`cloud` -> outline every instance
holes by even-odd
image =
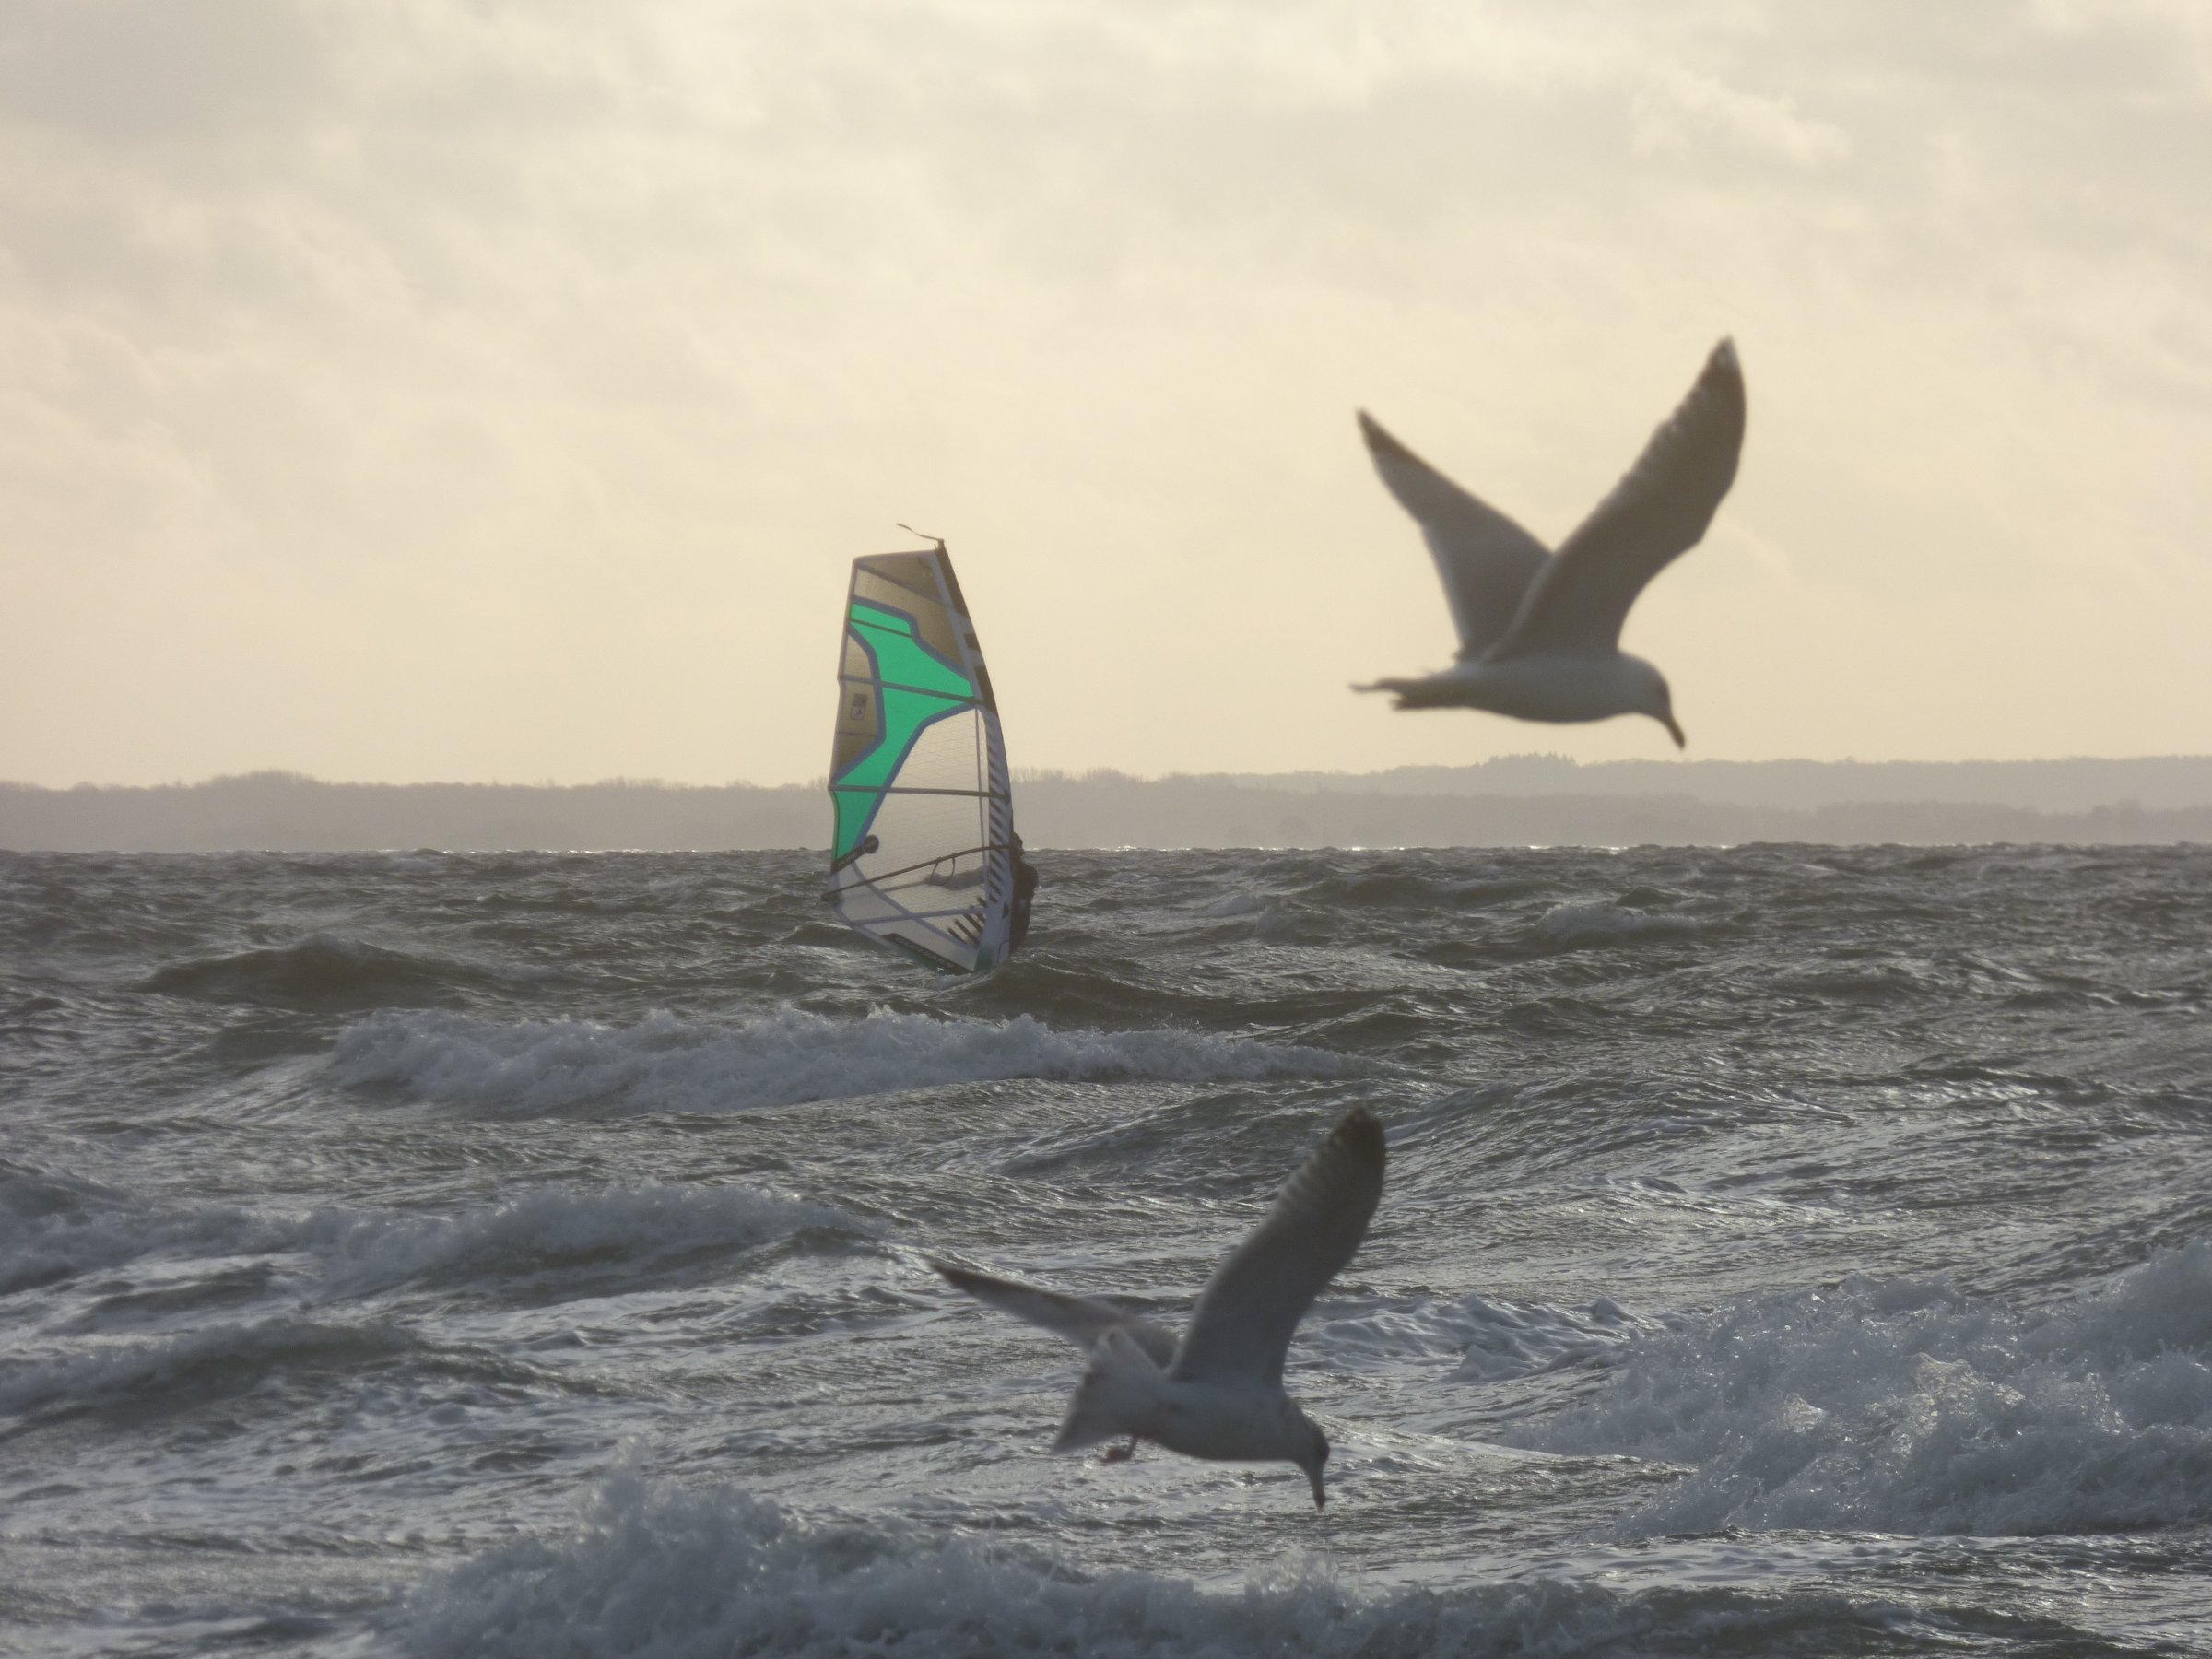
[[[822,738],[791,691],[818,682],[843,562],[908,519],[951,534],[980,607],[1023,763],[1198,770],[1471,758],[1531,740],[1503,724],[1388,721],[1339,686],[1441,654],[1443,619],[1418,546],[1366,473],[1347,411],[1366,403],[1546,534],[1562,534],[1626,464],[1719,332],[1737,333],[1752,376],[1752,436],[1724,540],[1667,573],[1632,625],[1727,752],[1937,752],[2212,746],[2212,714],[2113,705],[2015,736],[2001,696],[2068,640],[2063,576],[2085,556],[2174,584],[2111,683],[2191,660],[2182,618],[2212,599],[2198,547],[2212,419],[2212,239],[2194,206],[2212,121],[2212,29],[2188,6],[1489,4],[870,0],[835,8],[416,3],[356,10],[276,0],[29,0],[0,16],[0,348],[23,368],[0,393],[0,511],[16,557],[0,580],[0,777],[143,779],[285,765],[349,776],[802,778],[820,771]],[[1822,621],[1802,589],[1913,634],[1930,593],[1993,594],[1967,658],[1908,664],[1912,699],[1941,716],[1868,733],[1837,693],[1864,640]],[[1779,606],[1805,682],[1777,694],[1731,636]],[[1594,759],[1633,735],[1565,734]],[[1162,670],[1129,684],[1131,641]]]
[[[1635,149],[1644,155],[1684,149],[1703,135],[1712,135],[1745,151],[1806,167],[1841,160],[1851,153],[1850,140],[1837,125],[1801,117],[1792,99],[1736,90],[1708,77],[1677,68],[1653,74],[1648,86],[1632,95],[1631,105]]]
[[[136,147],[186,144],[248,135],[264,137],[299,123],[328,90],[327,65],[312,12],[284,0],[21,0],[0,16],[0,101],[14,121],[53,127],[96,144]]]

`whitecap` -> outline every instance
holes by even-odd
[[[1180,1577],[1140,1571],[1100,1571],[1053,1551],[1000,1540],[930,1534],[910,1524],[808,1519],[734,1488],[681,1490],[623,1471],[592,1495],[579,1528],[508,1546],[418,1583],[406,1596],[392,1632],[402,1650],[425,1659],[537,1659],[551,1653],[588,1659],[703,1659],[735,1653],[900,1655],[900,1659],[1084,1654],[1105,1659],[1190,1659],[1261,1652],[1294,1658],[1398,1653],[1509,1653],[1536,1658],[1639,1647],[1663,1630],[1690,1644],[1755,1648],[1783,1629],[1818,1641],[1816,1627],[1831,1620],[1839,1641],[1855,1630],[1849,1608],[1812,1600],[1778,1611],[1771,1599],[1706,1589],[1688,1609],[1679,1592],[1649,1594],[1540,1577],[1446,1591],[1406,1585],[1363,1594],[1318,1566],[1293,1572],[1262,1566],[1240,1589],[1210,1590]]]
[[[860,1020],[840,1020],[785,1006],[771,1016],[734,1025],[695,1024],[661,1011],[627,1029],[570,1019],[500,1024],[447,1012],[380,1011],[341,1033],[328,1064],[331,1077],[346,1087],[391,1090],[421,1100],[512,1115],[543,1115],[594,1110],[626,1113],[723,1112],[1019,1077],[1069,1080],[1163,1079],[1198,1081],[1339,1076],[1358,1071],[1358,1063],[1326,1051],[1172,1030],[1060,1031],[1025,1015],[1001,1021],[940,1018],[878,1009]]]
[[[1618,1524],[1625,1535],[1793,1528],[1988,1536],[2196,1524],[2212,1519],[2212,1242],[2161,1254],[2067,1306],[2034,1312],[1960,1292],[1945,1282],[1852,1279],[1835,1289],[1749,1299],[1629,1345],[1603,1394],[1512,1438],[1524,1448],[1572,1453],[1620,1453],[1688,1465],[1691,1472]]]
[[[218,1258],[284,1248],[287,1228],[228,1205],[178,1206],[118,1191],[87,1180],[0,1167],[0,1295],[68,1280],[84,1274],[111,1269],[151,1253]]]

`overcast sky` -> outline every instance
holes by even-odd
[[[1347,682],[1444,665],[1453,637],[1423,545],[1372,475],[1352,421],[1357,406],[1548,541],[1563,535],[1626,466],[1724,332],[1739,342],[1752,411],[1741,474],[1707,541],[1646,592],[1623,641],[1668,673],[1693,757],[1944,758],[2212,752],[2212,11],[2199,4],[1696,0],[1684,4],[962,0],[329,5],[302,0],[14,0],[0,11],[0,779],[131,783],[282,766],[336,779],[804,781],[827,770],[840,605],[852,556],[909,545],[898,519],[949,538],[992,663],[1015,765],[1134,771],[1357,769],[1547,749],[1594,759],[1673,752],[1652,721],[1541,728],[1461,711],[1399,715]]]

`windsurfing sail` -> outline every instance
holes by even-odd
[[[996,705],[982,654],[948,555],[941,541],[930,551],[865,556],[853,561],[841,646],[839,706],[829,785],[834,806],[830,898],[842,920],[871,939],[947,971],[982,972],[998,965],[1009,954],[1014,897],[1014,859],[1010,783]]]

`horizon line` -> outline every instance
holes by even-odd
[[[2006,759],[1971,757],[1942,759],[1785,757],[1756,759],[1679,756],[1627,757],[1588,761],[1556,751],[1529,751],[1458,762],[1412,762],[1363,771],[1312,767],[1277,771],[1179,771],[1146,775],[1106,765],[1075,770],[1048,767],[1012,768],[1013,782],[1112,782],[1144,784],[1194,781],[1299,779],[1381,779],[1410,772],[1477,771],[1491,766],[1539,763],[1579,771],[1627,768],[1760,767],[1900,768],[2028,767],[2212,762],[2212,754],[2065,755]],[[621,788],[674,792],[730,790],[826,790],[827,773],[794,782],[762,783],[741,778],[708,782],[621,774],[589,781],[425,778],[406,781],[326,778],[288,767],[264,767],[190,780],[175,779],[156,782],[98,782],[46,783],[22,779],[0,779],[0,789],[53,793],[201,789],[233,783],[270,782],[344,789],[467,788],[558,790]]]

